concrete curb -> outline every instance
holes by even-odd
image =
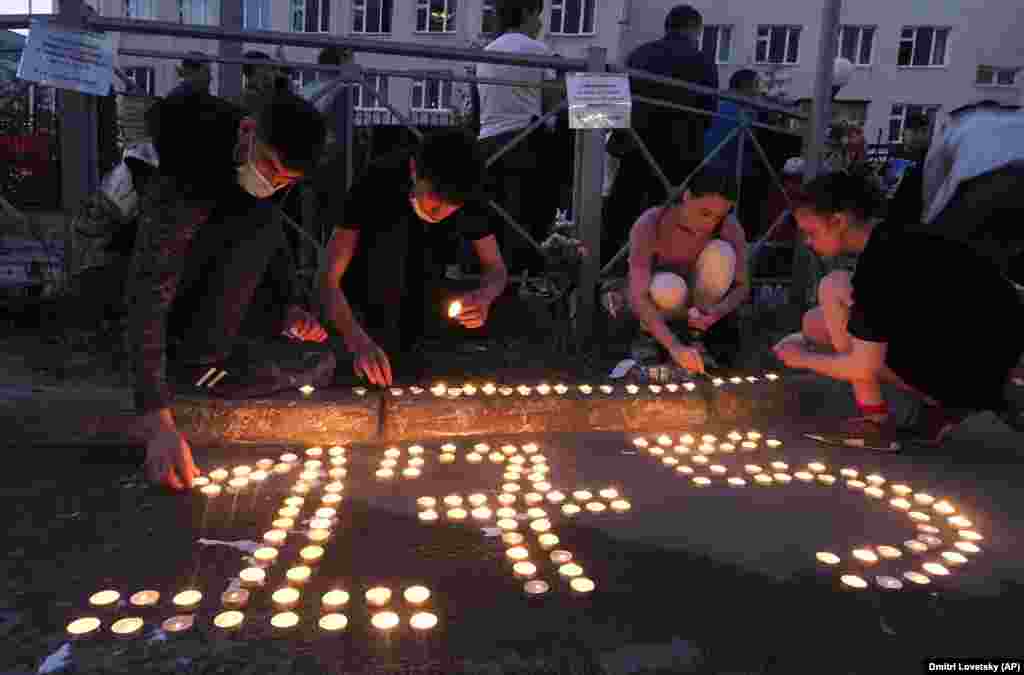
[[[406,390],[399,397],[389,392],[373,392],[361,397],[346,389],[320,390],[307,397],[295,392],[258,400],[230,401],[180,396],[173,405],[179,428],[196,444],[318,444],[330,442],[394,441],[476,435],[600,431],[649,432],[683,428],[712,422],[737,423],[799,414],[797,388],[761,379],[754,383],[712,385],[701,381],[692,392],[680,388],[676,393],[641,386],[635,394],[626,392],[624,384],[616,384],[613,394],[602,394],[597,387],[587,396],[574,385],[564,394],[482,394],[437,397],[427,390],[415,395]],[[10,429],[7,442],[28,445],[76,445],[139,444],[144,440],[130,411],[131,394],[127,389],[50,389],[27,392],[0,391],[0,422]]]

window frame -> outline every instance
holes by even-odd
[[[757,24],[755,31],[755,40],[754,65],[799,66],[800,62],[800,39],[804,33],[804,26],[795,24]],[[770,60],[773,29],[785,29],[786,38],[783,47],[783,59],[777,62]],[[793,61],[789,61],[790,44],[794,31],[797,31],[796,50],[796,56]],[[765,45],[765,59],[758,59],[757,54],[758,48],[763,41]],[[761,33],[763,29],[767,29],[768,35],[762,38]]]
[[[291,32],[312,33],[330,33],[333,15],[330,9],[331,5],[331,0],[315,0],[318,4],[317,30],[313,31],[307,30],[309,9],[308,4],[313,0],[290,0],[289,9],[289,26],[288,30]],[[303,29],[295,29],[295,8],[300,2],[303,6]]]
[[[946,68],[950,65],[950,39],[952,35],[952,27],[937,25],[905,25],[901,27],[897,53],[897,67],[909,69]],[[914,63],[918,38],[918,33],[922,30],[932,30],[931,45],[931,52],[928,64],[918,65]],[[936,36],[941,32],[945,33],[942,57],[942,63],[934,63],[935,55]],[[905,43],[910,43],[909,64],[900,64],[900,53]],[[904,34],[907,30],[912,31],[911,37],[905,39]]]
[[[353,86],[353,109],[370,112],[387,111],[388,109],[384,104],[379,102],[376,98],[369,96],[364,96],[365,83],[361,83]],[[390,103],[389,96],[389,79],[386,75],[380,74],[366,74],[365,77],[372,80],[375,86],[375,90],[382,95],[385,103]],[[370,104],[365,106],[364,98],[370,99]]]
[[[157,19],[157,0],[124,0],[123,9],[123,14],[125,18],[145,20],[153,20]],[[148,11],[146,16],[138,15],[134,15],[129,12],[129,8],[132,4],[137,6],[144,3]]]
[[[460,13],[459,6],[459,0],[415,0],[414,34],[421,35],[453,35],[458,33],[458,21]],[[431,30],[431,14],[434,2],[444,2],[445,17],[442,31]],[[425,10],[425,28],[420,28],[420,12]],[[454,20],[447,18],[454,13]],[[454,5],[454,12],[448,10]],[[461,0],[465,4],[466,0]]]
[[[424,76],[413,80],[412,84],[410,102],[410,111],[420,113],[450,113],[454,111],[454,107],[452,107],[454,95],[454,81],[436,76]],[[417,87],[422,88],[422,93],[423,103],[426,104],[427,94],[427,86],[432,81],[437,81],[439,84],[439,104],[443,106],[444,100],[444,90],[446,86],[448,90],[448,107],[436,107],[416,106],[415,102]]]
[[[715,29],[715,46],[714,63],[717,65],[730,65],[733,47],[734,26],[731,24],[705,24],[698,40],[698,49],[703,51],[706,32],[710,29]],[[721,58],[722,44],[721,38],[723,30],[727,32],[729,37],[728,52],[724,60]]]
[[[122,71],[126,77],[130,77],[134,82],[142,88],[146,95],[151,96],[155,96],[156,87],[155,76],[155,66],[140,65],[138,66],[125,66]],[[147,82],[145,86],[140,85],[134,74],[138,72],[144,72],[147,76],[146,78]]]
[[[272,30],[271,13],[271,4],[270,0],[256,0],[260,5],[260,17],[261,21],[255,26],[251,25],[251,18],[249,15],[248,8],[250,0],[243,0],[242,6],[243,12],[243,30]]]
[[[1006,89],[1010,89],[1017,88],[1017,76],[1020,71],[1019,69],[993,66],[979,64],[976,69],[975,82],[975,86],[980,87]],[[987,70],[991,76],[990,80],[986,82],[981,80],[981,74],[983,70]],[[1006,83],[1000,82],[1000,76],[1005,74],[1010,74],[1010,82]]]
[[[178,14],[178,23],[186,25],[220,26],[220,4],[221,0],[177,0]],[[205,21],[201,22],[190,21],[186,22],[184,12],[186,5],[193,9],[192,14],[194,14],[194,8],[193,3],[201,3],[206,6],[206,12],[204,13]],[[215,4],[216,11],[210,14],[210,4]],[[244,2],[243,4],[243,13],[244,11]]]
[[[843,56],[842,51],[842,44],[843,32],[850,29],[858,31],[854,50],[857,59],[851,60],[856,67],[869,67],[873,65],[879,31],[877,25],[861,24],[844,24],[840,26],[838,35],[836,53],[836,58]],[[860,59],[863,49],[863,36],[866,29],[872,31],[872,37],[867,62],[861,62]]]
[[[913,112],[919,112],[928,116],[930,120],[930,126],[933,131],[941,105],[934,104],[892,103],[890,107],[890,113],[888,117],[889,126],[887,135],[889,145],[903,143],[903,134],[905,130],[905,124],[907,115]],[[899,120],[899,134],[897,138],[893,140],[892,127],[892,122]],[[898,114],[895,112],[896,108],[901,108]]]
[[[350,34],[363,35],[392,35],[394,28],[394,8],[395,4],[394,0],[376,0],[381,4],[380,20],[378,26],[379,30],[370,31],[366,30],[367,16],[366,4],[375,0],[352,0],[351,8],[352,16],[352,20],[350,24]],[[363,16],[363,25],[362,29],[356,29],[355,24],[356,18],[357,5],[362,6]],[[386,22],[388,30],[383,30],[385,23],[385,14],[387,18]]]
[[[591,37],[596,35],[598,31],[598,8],[597,0],[550,0],[550,9],[548,17],[548,35],[564,37]],[[566,3],[578,1],[580,6],[578,26],[579,30],[574,32],[565,31]],[[587,12],[588,8],[590,12],[590,31],[585,31]],[[558,27],[556,28],[555,12],[559,13]]]

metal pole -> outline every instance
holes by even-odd
[[[220,67],[218,93],[220,97],[233,100],[241,96],[242,90],[242,66],[237,64],[221,62]],[[221,27],[228,30],[243,30],[243,0],[221,0]],[[221,39],[218,45],[218,54],[223,57],[241,58],[243,51],[243,43]]]
[[[831,119],[833,76],[835,57],[837,48],[842,0],[825,0],[822,15],[821,35],[819,43],[818,66],[815,81],[812,116],[810,120],[811,132],[806,155],[806,181],[813,178],[821,171],[823,152],[826,145],[828,127]]]
[[[574,198],[574,216],[586,253],[581,268],[578,295],[578,309],[576,317],[576,336],[579,344],[587,344],[591,339],[595,326],[596,289],[600,273],[602,228],[602,192],[604,177],[604,142],[605,130],[601,129],[576,130],[577,171],[575,175]],[[590,47],[587,54],[587,72],[605,73],[607,54],[604,48]]]
[[[64,89],[57,91],[60,114],[61,189],[63,209],[74,214],[83,202],[95,189],[98,184],[97,141],[97,127],[95,99],[91,96]],[[56,18],[57,22],[70,28],[84,28],[87,8],[80,0],[67,0],[61,3],[60,11]]]

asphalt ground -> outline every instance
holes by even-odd
[[[714,434],[721,444],[731,431],[758,431],[764,436],[757,450],[716,451],[705,465],[692,461],[695,453],[654,455],[623,434],[579,434],[544,437],[458,439],[455,463],[438,463],[439,441],[425,442],[421,478],[375,479],[386,446],[348,446],[342,503],[322,560],[301,592],[298,629],[275,635],[270,597],[306,542],[305,526],[328,478],[313,486],[263,588],[253,590],[242,629],[231,634],[211,625],[223,591],[247,563],[243,553],[227,545],[201,546],[197,540],[260,541],[302,469],[298,468],[234,495],[166,494],[142,481],[135,449],[34,449],[33,461],[14,461],[0,479],[0,501],[11,516],[7,534],[0,668],[32,673],[68,640],[64,628],[71,619],[94,614],[104,621],[99,633],[71,645],[75,672],[587,673],[670,672],[781,672],[884,673],[922,672],[922,660],[934,656],[1013,656],[1019,650],[1014,617],[1020,604],[1024,546],[1017,538],[1024,511],[1017,485],[1019,438],[984,419],[973,420],[942,448],[887,456],[851,449],[825,448],[801,437],[798,422],[743,428],[666,429],[672,436]],[[548,593],[530,597],[514,574],[501,537],[483,531],[496,521],[452,523],[444,516],[429,526],[417,520],[417,497],[484,493],[493,511],[503,483],[502,468],[487,457],[473,465],[464,456],[480,441],[497,450],[511,442],[525,462],[544,454],[552,486],[574,501],[573,490],[598,491],[614,487],[632,506],[626,513],[583,511],[570,518],[548,500],[544,504],[554,532],[597,586],[591,594],[574,594],[542,550],[528,520],[517,521],[538,574],[551,585]],[[910,552],[903,543],[922,534],[906,513],[888,505],[896,482],[949,502],[981,535],[980,552],[923,587],[901,577],[952,548],[955,531],[932,506],[914,506],[928,516],[943,544],[921,555]],[[304,448],[210,447],[195,451],[203,470],[247,464]],[[191,632],[168,639],[156,629],[174,613],[170,597],[193,586],[204,593]],[[837,479],[834,486],[799,481],[759,487],[744,470],[746,463],[793,475],[820,460]],[[127,596],[141,589],[160,590],[161,600],[153,610],[88,608],[89,594],[109,587]],[[377,584],[392,588],[401,625],[386,634],[372,626],[364,591]],[[349,591],[348,628],[334,635],[318,628],[321,594],[336,587]],[[427,607],[440,618],[437,627],[421,635],[407,625],[413,611],[400,592],[415,583],[433,591]],[[845,485],[842,467],[885,477],[883,500]],[[852,559],[852,549],[880,545],[902,549],[901,558],[867,566]],[[140,638],[112,638],[111,622],[136,614],[147,622]],[[708,467],[717,463],[748,484],[732,488]],[[869,582],[865,590],[846,589],[838,579],[849,572]],[[883,575],[902,579],[901,591],[882,590],[874,578]],[[817,563],[815,554],[828,550],[842,559],[835,568]],[[661,461],[672,455],[696,471],[688,476]],[[524,479],[514,508],[521,512],[531,482]],[[403,443],[396,470],[406,467],[411,443]],[[710,487],[695,486],[693,476],[711,477]],[[540,447],[533,456],[521,451],[531,441]],[[783,442],[777,449],[764,446],[767,437]]]

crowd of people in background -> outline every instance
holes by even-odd
[[[345,369],[379,387],[423,376],[422,338],[438,327],[470,334],[484,328],[501,306],[511,276],[542,277],[548,261],[488,204],[493,200],[535,242],[547,236],[558,208],[570,208],[563,180],[574,168],[560,73],[542,68],[479,64],[479,78],[516,80],[520,87],[478,84],[476,125],[431,131],[412,147],[395,148],[350,178],[343,124],[352,90],[343,77],[324,77],[296,92],[291,75],[264,52],[249,51],[242,96],[230,102],[210,95],[211,67],[198,53],[180,63],[181,84],[151,108],[146,121],[160,165],[139,177],[140,202],[128,286],[128,338],[136,374],[136,402],[149,436],[147,463],[151,478],[179,488],[197,475],[187,440],[177,429],[170,406],[174,391],[195,390],[231,398],[332,383]],[[804,316],[801,330],[774,347],[781,362],[850,383],[861,414],[815,439],[892,450],[907,436],[932,443],[974,409],[1005,409],[1001,387],[1024,350],[1019,317],[1022,303],[1014,284],[1024,249],[1020,228],[1024,211],[1024,115],[982,102],[956,111],[948,128],[936,137],[926,116],[906,119],[904,158],[875,175],[854,169],[864,159],[862,134],[848,137],[846,158],[806,185],[803,158],[780,160],[787,202],[781,202],[748,132],[761,119],[758,72],[744,68],[731,75],[723,98],[715,61],[698,47],[703,21],[699,11],[682,4],[667,13],[664,37],[637,47],[624,60],[628,68],[697,85],[689,89],[634,77],[633,95],[669,102],[669,108],[638,100],[633,109],[632,129],[609,133],[606,149],[612,163],[603,220],[603,264],[627,250],[602,293],[609,316],[635,329],[632,357],[639,364],[671,363],[696,376],[733,364],[740,349],[740,309],[751,298],[751,271],[764,241],[800,240],[823,258],[851,257],[854,266],[831,271],[815,293],[820,303]],[[315,185],[317,224],[333,233],[320,261],[316,297],[302,296],[295,278],[296,233],[281,222],[293,186],[303,179]],[[497,0],[499,35],[484,51],[551,57],[554,53],[541,39],[543,0]],[[883,382],[914,393],[923,402],[919,415],[902,426],[888,414]],[[320,53],[319,64],[340,67],[352,61],[352,52],[331,47]],[[445,271],[453,260],[478,273],[473,281],[453,279]],[[538,127],[488,168],[485,161],[531,127]],[[951,322],[953,311],[972,318]]]

